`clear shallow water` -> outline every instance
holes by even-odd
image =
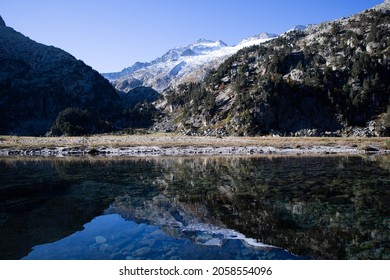
[[[390,172],[390,157],[293,157],[157,158],[153,159],[85,158],[40,159],[36,158],[0,158],[0,259],[283,259],[390,259],[390,253]]]

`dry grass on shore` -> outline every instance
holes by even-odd
[[[171,147],[192,147],[196,148],[207,147],[238,147],[255,146],[262,147],[289,148],[294,148],[314,146],[328,146],[330,147],[343,146],[355,147],[359,149],[364,149],[368,146],[374,146],[383,149],[390,149],[390,137],[362,138],[322,137],[225,137],[221,138],[213,137],[202,137],[186,136],[174,134],[169,134],[157,133],[159,134],[135,135],[97,135],[81,137],[32,137],[10,136],[0,136],[0,149],[19,149],[17,150],[67,147],[71,148],[78,147],[86,147],[90,148],[103,147],[111,147],[115,148],[122,147],[155,146],[164,148]]]

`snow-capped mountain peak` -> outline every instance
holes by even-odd
[[[209,43],[213,43],[214,41],[202,38],[198,39],[194,44],[200,44],[207,43],[205,44]]]
[[[101,74],[111,81],[118,90],[126,92],[140,85],[152,87],[160,93],[170,86],[174,86],[182,82],[193,81],[198,81],[204,78],[209,70],[219,65],[225,59],[243,48],[263,43],[276,37],[276,35],[266,33],[262,33],[245,39],[235,46],[228,46],[221,40],[216,41],[204,39],[200,39],[190,45],[183,47],[177,47],[170,50],[160,57],[148,63],[137,63],[117,73]]]
[[[162,56],[158,58],[150,63],[151,65],[155,65],[162,62],[179,61],[185,60],[191,57],[193,57],[210,54],[212,52],[220,49],[226,47],[226,44],[221,41],[215,41],[203,39],[200,39],[194,43],[184,47],[177,47],[168,51]]]
[[[187,48],[198,54],[204,54],[227,46],[225,43],[220,40],[218,41],[214,41],[203,39],[199,39],[194,43],[188,46]]]

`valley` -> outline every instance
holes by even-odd
[[[38,43],[11,28],[1,19],[0,30],[0,134],[20,136],[78,136],[120,132],[127,134],[142,131],[146,133],[176,133],[189,136],[211,136],[216,137],[239,136],[324,137],[385,137],[390,135],[390,59],[389,33],[390,17],[389,1],[352,16],[316,24],[299,25],[279,35],[264,32],[244,39],[235,46],[228,46],[222,41],[201,39],[187,46],[174,48],[150,62],[139,62],[119,72],[101,74],[63,50]]]

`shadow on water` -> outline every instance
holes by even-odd
[[[302,258],[325,259],[390,259],[390,218],[390,157],[335,156],[319,157],[277,156],[273,157],[129,158],[0,158],[0,259],[251,259],[289,259]]]

